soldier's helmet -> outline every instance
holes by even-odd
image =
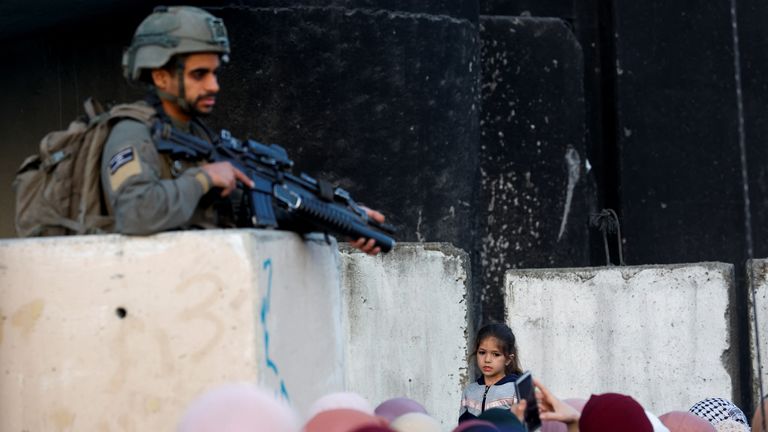
[[[130,81],[139,80],[143,71],[163,67],[174,55],[181,54],[211,52],[220,54],[223,63],[227,63],[230,50],[226,29],[222,20],[199,8],[187,6],[159,6],[154,9],[153,13],[143,20],[136,30],[131,44],[124,52],[122,62],[124,76]]]

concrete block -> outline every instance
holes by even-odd
[[[398,228],[400,241],[448,241],[468,250],[475,237],[472,232],[477,160],[479,96],[478,30],[472,22],[443,15],[388,11],[392,2],[367,9],[298,6],[289,8],[226,8],[216,12],[227,24],[232,43],[233,65],[221,70],[221,99],[228,102],[211,117],[212,124],[232,130],[235,134],[285,146],[298,169],[341,185],[359,200],[384,212]]]
[[[244,230],[169,233],[149,237],[95,236],[1,241],[0,246],[0,431],[83,430],[172,431],[184,407],[195,396],[213,385],[233,381],[253,381],[270,387],[300,409],[343,382],[338,257],[335,244],[303,240],[291,233]]]
[[[747,261],[749,308],[749,342],[752,373],[752,381],[750,389],[754,407],[760,399],[760,382],[758,377],[762,377],[763,387],[763,392],[768,391],[768,367],[766,363],[768,359],[768,316],[768,259],[755,259]],[[758,362],[758,354],[760,358],[760,368]],[[757,318],[757,328],[755,324],[755,318]]]
[[[738,108],[739,94],[752,95],[739,86],[740,65],[736,62],[735,37],[742,38],[733,13],[734,2],[704,2],[686,5],[679,3],[674,6],[664,0],[653,0],[644,2],[614,2],[615,23],[616,137],[619,170],[620,208],[626,255],[632,263],[667,263],[717,260],[738,263],[746,261],[749,238],[744,202],[744,168],[742,158],[751,160],[750,171],[762,161],[759,146],[763,135]],[[740,60],[752,63],[754,52],[742,52]],[[752,195],[757,211],[762,209],[760,195]],[[747,130],[755,131],[744,143],[738,138]],[[760,232],[762,223],[755,219],[751,223]],[[756,115],[763,116],[765,106],[761,104]],[[750,182],[761,183],[763,177],[754,177]],[[762,86],[764,72],[758,72]]]
[[[673,410],[686,410],[694,403],[706,397],[732,397],[736,356],[731,351],[730,321],[733,307],[729,300],[734,278],[732,264],[703,263],[690,265],[564,269],[514,270],[507,272],[505,282],[508,322],[517,336],[523,368],[531,370],[559,396],[587,398],[591,395],[611,391],[633,395],[646,409],[659,414]]]
[[[483,290],[487,315],[500,320],[503,315],[501,293],[505,270],[511,268],[576,267],[589,265],[589,234],[586,222],[596,200],[589,187],[584,128],[583,59],[580,45],[564,21],[550,18],[481,17],[482,107],[481,114],[480,184],[476,208],[480,232],[477,237],[477,283]]]
[[[474,328],[468,328],[468,321],[473,322],[467,299],[469,283],[469,261],[466,253],[447,244],[401,244],[394,251],[384,256],[371,257],[354,250],[342,249],[342,281],[344,289],[344,325],[346,332],[346,372],[347,388],[365,396],[375,405],[392,397],[405,396],[423,403],[431,415],[440,420],[446,431],[457,423],[461,391],[467,380],[467,335],[474,332]]]

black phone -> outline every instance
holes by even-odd
[[[524,418],[528,431],[533,431],[541,427],[541,421],[539,416],[539,412],[534,390],[534,387],[530,371],[526,371],[515,381],[515,387],[519,401],[525,399],[527,403],[526,409],[524,414]]]

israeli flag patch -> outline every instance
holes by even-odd
[[[134,159],[133,148],[129,147],[122,150],[117,153],[110,159],[109,164],[110,174],[113,174],[121,167]]]

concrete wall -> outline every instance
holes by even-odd
[[[418,400],[449,429],[455,422],[460,393],[467,380],[467,335],[474,333],[479,311],[470,307],[478,302],[468,294],[470,279],[468,255],[462,251],[445,244],[401,244],[390,254],[372,258],[345,246],[340,256],[335,245],[317,239],[304,242],[292,233],[246,230],[166,233],[150,237],[96,236],[0,241],[0,431],[39,430],[172,430],[187,403],[203,390],[227,381],[261,382],[292,403],[302,415],[314,400],[331,391],[354,390],[369,398],[374,405],[392,397],[405,396]]]
[[[768,389],[768,368],[766,364],[768,357],[768,259],[755,259],[747,262],[749,286],[749,321],[750,335],[749,344],[751,356],[752,378],[751,389],[754,405],[760,400],[760,382],[758,377],[762,377],[763,387],[763,395]],[[758,368],[758,346],[759,350],[760,361],[762,368]],[[757,317],[757,327],[755,327],[755,313]],[[754,298],[752,297],[754,289]]]
[[[482,82],[481,90],[480,177],[476,203],[479,230],[474,248],[477,261],[475,267],[476,286],[483,290],[486,317],[503,320],[502,286],[505,271],[510,268],[575,267],[589,265],[589,229],[586,223],[595,206],[594,191],[591,187],[585,140],[582,48],[565,21],[549,18],[496,16],[483,16],[480,20]]]
[[[733,398],[736,363],[731,344],[733,272],[731,264],[704,263],[691,265],[565,269],[515,270],[507,272],[505,284],[509,323],[518,338],[522,364],[562,397],[583,397],[610,391],[630,394],[649,410],[659,413],[675,410],[687,410],[693,403],[706,397]]]
[[[393,397],[405,396],[423,403],[431,415],[440,420],[446,430],[456,425],[461,391],[467,380],[467,335],[474,333],[472,310],[469,306],[474,303],[467,295],[470,282],[468,257],[465,252],[445,244],[400,244],[394,252],[384,256],[374,258],[346,248],[342,253],[345,314],[343,318],[346,331],[347,385],[349,389],[360,393],[376,404]]]
[[[287,233],[230,230],[163,234],[151,237],[98,236],[0,241],[0,431],[36,430],[171,431],[186,404],[200,392],[221,382],[247,380],[266,384],[302,410],[331,387],[343,386],[339,279],[336,246],[318,242],[302,242],[298,236]]]

